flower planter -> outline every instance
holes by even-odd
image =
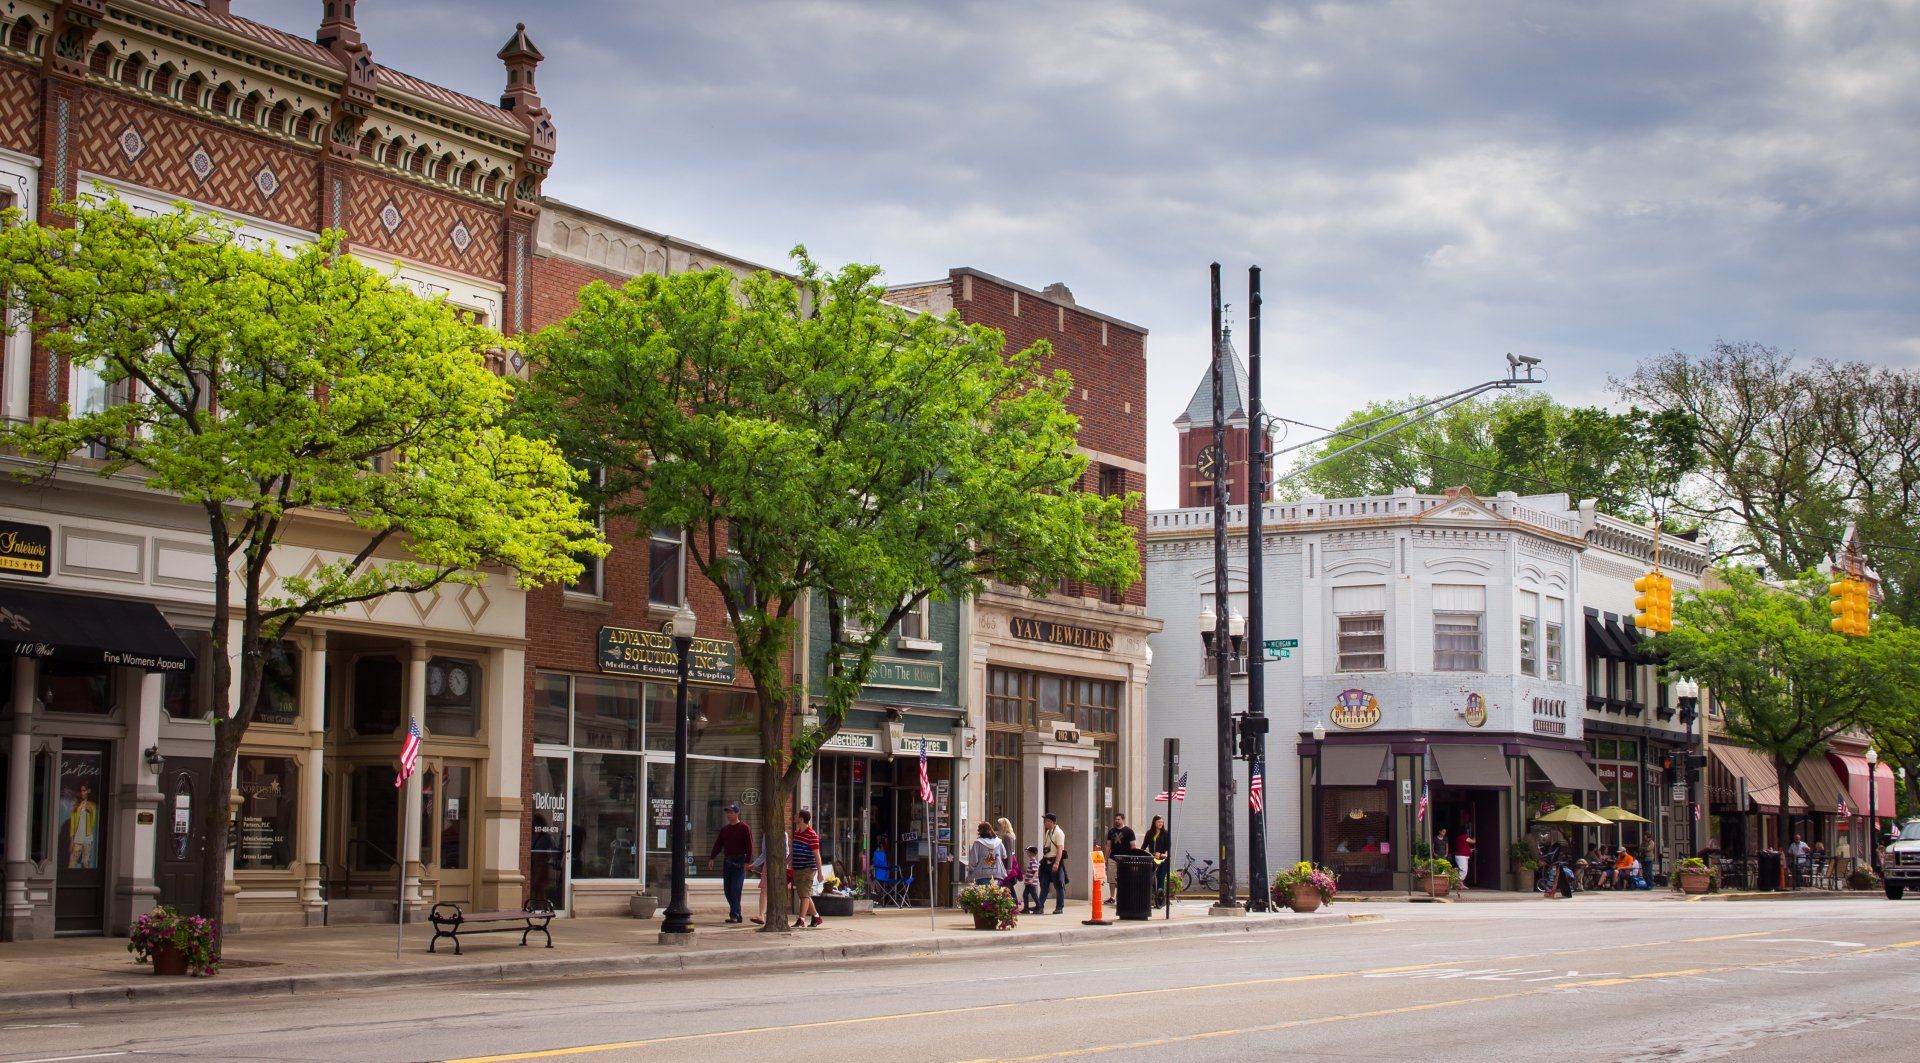
[[[169,947],[160,947],[153,950],[151,959],[153,974],[157,976],[185,976],[188,972],[188,960],[185,952]]]
[[[1442,898],[1448,896],[1452,891],[1451,879],[1444,876],[1428,876],[1423,880],[1425,890],[1428,896],[1435,898]]]
[[[1320,892],[1317,888],[1310,886],[1293,886],[1290,893],[1289,906],[1296,912],[1304,914],[1316,911],[1323,903]]]
[[[1692,895],[1700,895],[1708,893],[1711,887],[1711,878],[1710,873],[1681,871],[1677,876],[1683,894]]]
[[[868,898],[824,894],[814,899],[816,908],[823,917],[846,917],[858,914],[870,914],[873,909],[873,901]]]
[[[976,913],[973,917],[975,930],[991,931],[997,929],[997,920],[992,914]]]
[[[629,902],[630,914],[633,918],[645,920],[652,919],[660,907],[660,902],[653,894],[637,893],[630,896]]]

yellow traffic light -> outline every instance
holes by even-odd
[[[1867,636],[1870,632],[1870,604],[1868,584],[1863,580],[1851,580],[1852,585],[1853,611],[1853,628],[1849,633],[1856,636]]]
[[[1633,588],[1638,592],[1634,602],[1636,612],[1634,623],[1636,627],[1655,633],[1672,631],[1672,581],[1656,569],[1634,580]]]
[[[1830,629],[1839,634],[1857,637],[1869,635],[1871,626],[1869,587],[1865,581],[1851,578],[1843,578],[1830,585],[1830,598],[1829,609],[1835,616],[1830,622]]]

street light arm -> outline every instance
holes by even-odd
[[[1531,382],[1525,378],[1508,377],[1485,382],[1439,397],[1422,401],[1325,434],[1269,453],[1268,457],[1276,457],[1341,436],[1354,436],[1364,429],[1393,418],[1416,412],[1441,403],[1456,404],[1455,400],[1470,398],[1489,390],[1508,389]]]
[[[1422,414],[1381,431],[1367,436],[1352,444],[1303,466],[1296,468],[1271,482],[1276,486],[1298,477],[1312,470],[1429,419],[1485,391],[1510,388],[1527,381],[1500,380],[1480,385],[1435,402],[1444,404],[1422,404],[1428,407]],[[1333,431],[1321,439],[1328,439],[1338,436],[1350,437],[1356,434],[1353,429]]]

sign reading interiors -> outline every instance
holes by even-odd
[[[598,668],[605,672],[676,681],[678,659],[671,635],[661,632],[608,626],[600,629],[598,639]],[[691,640],[689,655],[689,679],[694,682],[729,685],[734,681],[736,645],[731,642],[697,637]]]
[[[0,520],[0,571],[43,578],[49,578],[52,539],[50,527]]]

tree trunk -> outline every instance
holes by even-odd
[[[763,756],[760,772],[762,803],[761,835],[764,857],[764,889],[766,893],[765,923],[760,932],[784,933],[789,932],[786,877],[788,849],[785,843],[788,814],[784,791],[785,763],[784,706],[770,703],[765,694],[761,692],[761,745]]]

